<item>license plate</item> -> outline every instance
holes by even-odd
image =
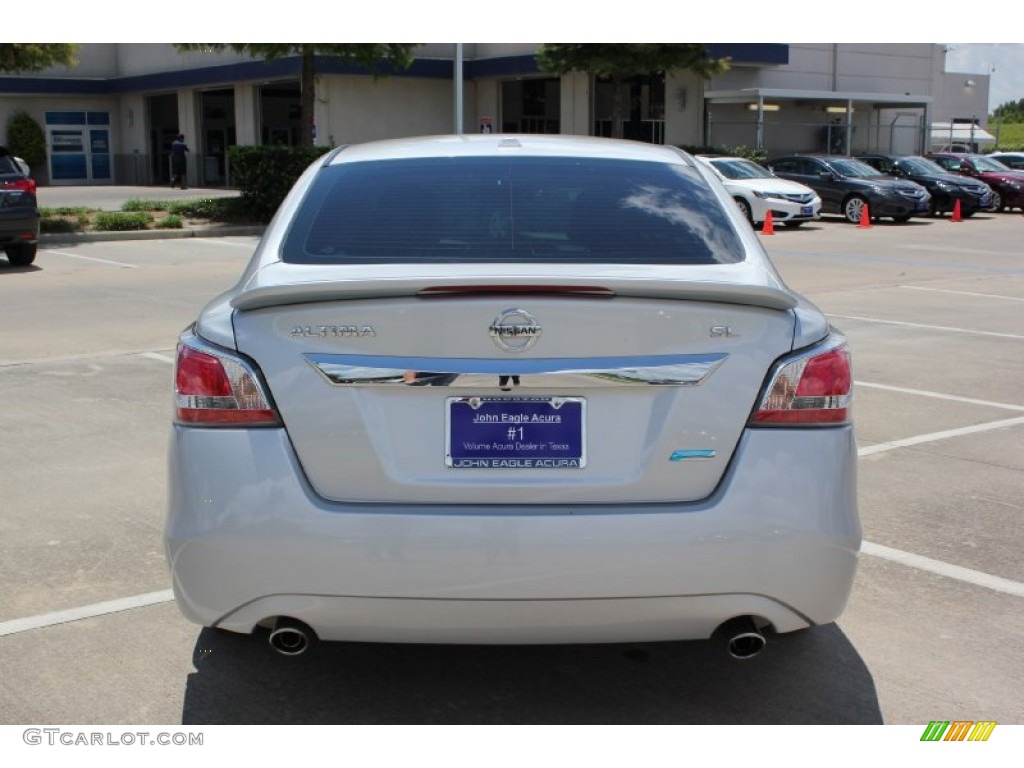
[[[801,209],[801,216],[813,216],[813,206],[802,206]]]
[[[459,469],[578,469],[585,467],[585,399],[577,397],[500,398],[496,397],[454,397],[446,399],[446,466]]]
[[[928,203],[923,201],[916,203],[915,211],[927,211],[929,207]]]
[[[990,196],[986,195],[980,199],[979,206],[983,208],[987,208],[991,203]]]

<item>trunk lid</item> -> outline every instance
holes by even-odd
[[[709,267],[703,279],[684,279],[667,268],[596,269],[589,279],[578,279],[579,264],[561,274],[551,265],[532,274],[464,273],[410,275],[405,270],[339,281],[337,266],[320,280],[282,280],[279,273],[262,289],[257,275],[232,301],[237,349],[253,358],[262,370],[307,478],[320,496],[335,501],[431,504],[602,504],[698,500],[712,493],[725,472],[772,361],[791,349],[794,331],[793,296],[775,281],[722,278],[736,272]]]

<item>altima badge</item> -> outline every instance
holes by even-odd
[[[524,352],[533,346],[541,335],[542,329],[536,319],[527,311],[520,309],[508,309],[501,313],[489,326],[489,333],[496,345],[501,349],[507,352]]]
[[[354,325],[306,325],[306,326],[294,326],[290,332],[291,337],[346,338],[375,337],[376,333],[373,327],[369,325],[358,326]]]

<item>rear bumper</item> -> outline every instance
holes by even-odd
[[[19,208],[0,209],[0,247],[22,243],[29,244],[36,243],[38,239],[39,227],[39,217],[37,212],[29,208]]]
[[[497,643],[605,642],[707,638],[720,623],[738,615],[757,615],[782,632],[834,621],[845,607],[854,576],[861,536],[856,507],[856,456],[852,428],[809,430],[747,430],[729,472],[713,496],[701,502],[681,504],[554,506],[408,506],[330,503],[316,496],[303,477],[283,430],[210,430],[174,427],[170,447],[170,495],[165,539],[176,599],[185,616],[197,623],[245,633],[279,615],[301,619],[326,640]]]

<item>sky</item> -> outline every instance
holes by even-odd
[[[1024,99],[1024,43],[991,44],[954,44],[947,44],[946,70],[950,72],[961,72],[975,74],[991,73],[989,100],[989,111],[1006,102]]]

